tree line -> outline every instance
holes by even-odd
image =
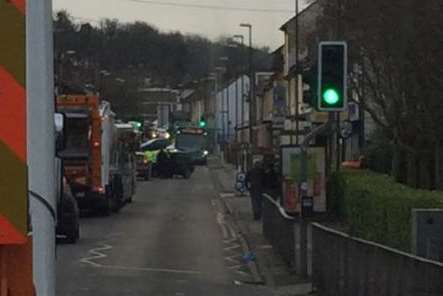
[[[78,23],[71,17],[67,11],[60,11],[55,14],[54,21],[55,69],[57,83],[68,88],[92,85],[101,90],[120,112],[127,112],[137,110],[137,88],[144,86],[180,88],[195,84],[204,79],[218,66],[226,67],[224,80],[228,81],[241,73],[247,73],[248,48],[238,44],[234,47],[229,39],[221,37],[217,42],[198,35],[185,35],[179,32],[163,32],[148,23],[142,22],[122,23],[114,19],[103,19],[97,26],[88,22]],[[254,62],[256,69],[265,71],[270,68],[271,61],[268,48],[254,48]],[[219,57],[228,57],[228,60],[221,61]]]

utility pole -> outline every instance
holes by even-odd
[[[239,113],[238,115],[239,107],[238,109],[239,101],[239,93],[238,78],[236,78],[235,83],[235,127],[234,125],[235,131],[235,140],[236,144],[238,141],[237,137],[238,129],[238,123]]]
[[[255,78],[253,62],[253,58],[252,35],[252,25],[247,23],[241,23],[240,27],[248,28],[249,36],[249,147],[249,151],[248,155],[249,155],[248,165],[250,168],[252,164],[253,144],[253,130],[252,125],[254,120],[255,106],[254,102],[255,100],[254,95],[255,97]]]
[[[231,128],[230,111],[230,84],[228,80],[228,84],[226,90],[226,109],[227,127],[227,142],[230,143],[230,134]]]
[[[241,107],[240,124],[242,129],[241,131],[243,136],[244,117],[245,107],[244,82],[244,75],[245,77],[244,69],[244,65],[242,62],[241,69],[241,103]],[[240,160],[241,158],[241,169],[244,173],[245,169],[243,155],[244,155],[243,150],[243,147],[240,151],[241,155]],[[237,38],[241,39],[241,48],[243,52],[244,46],[244,36],[239,34],[232,37]],[[243,146],[243,137],[241,137],[241,142],[242,148]]]
[[[33,268],[34,280],[38,296],[55,296],[55,218],[53,214],[56,208],[55,193],[53,180],[55,180],[54,171],[55,152],[54,129],[54,97],[53,68],[52,5],[52,0],[41,0],[39,1],[27,1],[27,67],[27,77],[28,85],[27,89],[28,103],[28,157],[29,189],[31,193],[30,210],[32,219],[33,241]]]
[[[299,143],[299,87],[300,89],[299,82],[299,47],[300,49],[299,40],[300,42],[299,33],[299,0],[295,0],[296,11],[295,26],[295,36],[294,40],[295,44],[295,65],[296,69],[295,82],[295,110],[296,132],[296,145],[300,144]]]

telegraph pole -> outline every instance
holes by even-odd
[[[255,97],[255,78],[253,62],[253,58],[252,35],[252,25],[247,23],[241,23],[240,27],[248,28],[249,36],[249,101],[249,148],[249,154],[248,152],[249,158],[248,165],[250,166],[252,165],[253,143],[253,131],[252,126],[254,118],[255,106],[254,102],[255,100],[254,95]]]
[[[300,89],[299,82],[299,52],[300,48],[299,41],[300,41],[299,34],[299,0],[295,0],[296,11],[295,26],[295,36],[294,40],[295,44],[295,65],[296,69],[295,82],[295,107],[296,135],[296,145],[300,144],[299,143],[299,87]]]

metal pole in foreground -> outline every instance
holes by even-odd
[[[28,132],[28,149],[29,189],[44,199],[43,201],[31,197],[30,206],[33,234],[33,268],[34,280],[38,296],[55,296],[55,218],[51,214],[56,207],[54,184],[55,178],[54,174],[55,148],[54,134],[53,65],[52,6],[52,0],[41,0],[39,1],[27,1],[27,60]]]

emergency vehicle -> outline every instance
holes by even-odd
[[[59,152],[59,156],[64,160],[65,175],[70,184],[74,195],[82,209],[86,208],[94,210],[105,215],[109,215],[111,210],[116,210],[120,207],[119,196],[113,189],[122,188],[119,180],[112,181],[111,161],[113,145],[114,121],[115,114],[112,112],[110,104],[96,96],[80,95],[63,95],[58,97],[56,102],[57,112],[64,114],[65,118],[65,129],[66,133],[64,150]]]

